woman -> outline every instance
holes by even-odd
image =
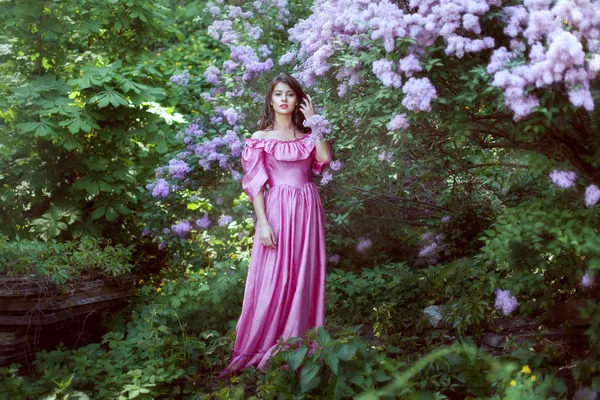
[[[247,139],[241,157],[242,166],[245,174],[241,184],[253,203],[257,219],[257,224],[246,284],[241,316],[236,326],[236,337],[231,362],[219,377],[250,366],[263,369],[280,338],[302,337],[306,330],[324,325],[326,252],[325,247],[325,214],[316,184],[312,182],[312,172],[321,173],[323,167],[331,161],[331,151],[328,142],[314,139],[303,125],[303,121],[316,113],[311,98],[303,92],[297,80],[288,75],[282,74],[272,80],[269,86],[257,132]],[[270,188],[263,196],[263,190],[267,182]]]

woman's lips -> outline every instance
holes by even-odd
[[[288,108],[288,105],[284,104],[279,106],[281,107],[279,108]]]

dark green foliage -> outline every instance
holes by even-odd
[[[27,236],[39,237],[45,240],[77,238],[84,236],[107,237],[127,242],[137,233],[135,214],[141,187],[158,162],[161,141],[165,142],[165,128],[171,121],[166,111],[151,110],[152,102],[163,99],[164,74],[142,59],[149,46],[167,42],[170,36],[178,33],[166,22],[170,10],[160,3],[131,0],[115,0],[97,4],[82,0],[78,2],[65,1],[51,2],[26,1],[10,3],[3,11],[2,21],[12,45],[11,52],[3,57],[7,61],[0,88],[4,125],[0,132],[1,151],[3,162],[0,166],[0,219],[2,232],[10,237]],[[154,79],[153,75],[161,75],[161,80]]]
[[[121,244],[112,245],[102,240],[90,238],[85,238],[76,242],[66,242],[62,243],[30,241],[26,240],[18,241],[7,241],[5,237],[0,236],[0,275],[50,277],[55,284],[59,285],[93,271],[97,271],[110,276],[118,276],[130,272],[133,267],[132,262],[133,245],[126,247]]]

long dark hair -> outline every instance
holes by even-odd
[[[311,129],[303,126],[303,122],[305,119],[304,115],[299,108],[299,106],[302,102],[307,97],[298,81],[291,76],[285,73],[281,73],[271,80],[267,92],[261,116],[258,122],[258,130],[264,130],[273,129],[275,118],[275,113],[271,104],[270,103],[274,87],[278,82],[282,82],[288,84],[294,92],[297,98],[297,105],[294,109],[292,115],[292,123],[299,131],[305,133]]]

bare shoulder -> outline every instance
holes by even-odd
[[[251,136],[252,139],[264,139],[265,137],[265,132],[261,130],[254,132]]]

